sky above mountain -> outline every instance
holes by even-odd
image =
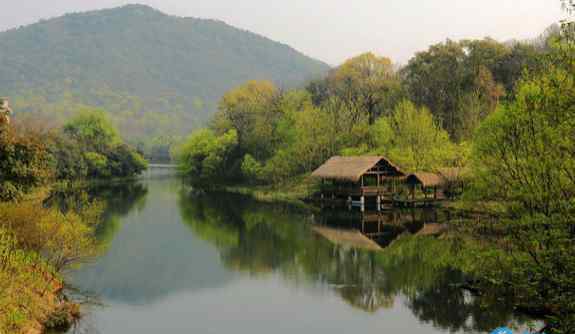
[[[362,52],[371,51],[390,57],[395,61],[404,63],[417,51],[426,49],[429,45],[446,39],[479,38],[488,36],[503,41],[511,39],[523,39],[536,37],[548,26],[566,17],[559,0],[485,0],[481,1],[443,0],[310,0],[271,1],[266,0],[140,0],[139,3],[149,5],[166,13],[179,16],[189,16],[222,20],[234,26],[248,30],[287,44],[306,54],[334,65]],[[1,31],[72,12],[113,7],[135,2],[118,0],[92,0],[88,1],[68,0],[41,1],[37,0],[19,0],[2,3]]]

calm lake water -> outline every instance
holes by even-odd
[[[69,282],[86,296],[92,296],[102,304],[85,307],[86,316],[72,332],[112,334],[179,333],[414,333],[486,332],[503,325],[519,322],[505,306],[496,302],[488,305],[455,286],[463,279],[459,273],[440,264],[448,249],[440,237],[420,235],[426,222],[446,219],[436,212],[408,212],[390,213],[382,219],[390,223],[362,223],[358,213],[311,212],[287,206],[258,203],[241,196],[222,194],[195,196],[186,193],[177,179],[166,178],[100,187],[91,191],[92,195],[107,203],[106,223],[99,228],[98,236],[104,247],[101,257],[69,273]],[[385,247],[380,250],[372,250],[378,245],[356,233],[341,233],[336,227],[362,229]],[[397,220],[406,222],[398,225]]]

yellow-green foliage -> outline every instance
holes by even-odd
[[[455,165],[460,163],[456,145],[451,142],[448,134],[435,120],[427,108],[417,108],[412,102],[404,101],[397,105],[391,116],[379,118],[371,130],[377,153],[385,155],[406,170],[419,171],[431,171],[440,167]]]
[[[16,239],[17,246],[22,249],[40,254],[55,268],[60,269],[87,256],[92,255],[95,249],[95,244],[92,238],[93,230],[88,222],[94,223],[98,214],[98,207],[93,207],[82,213],[70,212],[64,213],[57,208],[45,208],[41,200],[29,200],[18,203],[0,203],[0,227],[9,230]]]
[[[488,243],[478,254],[473,273],[488,284],[512,290],[514,297],[523,305],[544,309],[549,316],[548,323],[552,329],[546,332],[572,333],[575,326],[575,236],[573,227],[575,223],[575,140],[575,67],[568,68],[566,69],[550,66],[545,73],[526,78],[517,86],[516,100],[500,108],[483,122],[478,131],[473,149],[473,162],[475,181],[471,190],[478,199],[500,202],[500,219],[480,226],[479,230],[492,230],[501,235],[495,241],[506,246],[497,253],[493,243]]]
[[[15,203],[0,203],[0,292],[0,333],[19,333],[35,322],[44,322],[56,306],[55,294],[62,284],[57,271],[96,253],[96,246],[93,236],[93,230],[88,222],[97,222],[100,210],[97,205],[91,205],[80,213],[74,212],[63,213],[57,208],[46,208],[41,200],[34,199]]]
[[[192,178],[194,182],[198,184],[215,183],[225,181],[229,170],[228,165],[238,142],[238,136],[236,130],[231,130],[219,137],[215,135],[213,131],[205,129],[196,132],[189,137],[185,142],[174,150],[174,154],[179,164],[180,171],[185,175]]]
[[[60,282],[56,277],[51,267],[44,262],[35,252],[22,250],[18,247],[16,239],[11,231],[0,227],[0,333],[21,333],[25,326],[29,325],[31,321],[45,319],[51,311],[51,302],[46,296],[52,293],[55,288]]]

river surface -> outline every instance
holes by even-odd
[[[359,214],[310,211],[284,205],[259,203],[241,196],[226,194],[190,195],[176,178],[163,178],[99,187],[90,191],[91,195],[106,204],[105,222],[97,231],[102,248],[102,256],[67,273],[71,285],[92,302],[84,307],[85,317],[70,333],[130,334],[163,333],[409,333],[485,333],[497,327],[522,323],[503,305],[478,300],[457,286],[463,276],[443,263],[451,253],[441,237],[425,235],[424,228],[446,218],[436,212],[408,212],[390,213],[377,223],[363,221]],[[361,237],[352,228],[368,233],[377,243]],[[349,233],[340,233],[345,227]]]

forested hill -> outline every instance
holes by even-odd
[[[49,113],[51,119],[65,118],[70,111],[82,105],[101,107],[111,112],[124,134],[130,137],[183,133],[205,121],[216,108],[217,101],[227,90],[248,80],[268,79],[283,87],[293,86],[325,73],[329,68],[326,64],[308,57],[289,47],[250,32],[237,29],[220,21],[170,16],[144,5],[130,5],[118,8],[72,14],[0,33],[0,95],[10,97],[21,117],[26,117],[25,111],[40,111],[45,115]]]

